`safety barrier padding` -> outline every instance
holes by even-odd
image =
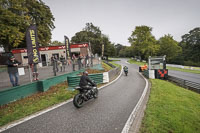
[[[2,105],[10,102],[15,101],[22,98],[29,96],[40,91],[37,89],[40,88],[40,84],[37,83],[39,82],[32,82],[34,83],[25,84],[27,85],[18,86],[11,88],[1,91],[0,92],[0,105]]]
[[[155,71],[155,77],[158,79],[167,79],[168,77],[168,69],[158,69],[156,70]]]
[[[75,87],[79,85],[81,75],[80,77],[80,75],[78,76],[68,76],[67,79],[69,88],[70,87]],[[90,74],[88,75],[91,80],[93,80],[98,84],[103,83],[103,73],[98,73],[100,74]]]
[[[84,71],[84,69],[81,69],[81,70],[57,76],[31,83],[30,83],[23,85],[10,88],[5,89],[0,91],[0,105],[3,105],[20,99],[29,96],[38,92],[42,92],[46,91],[52,86],[68,80],[69,80],[72,86],[74,86],[78,85],[80,80],[80,76],[75,76],[78,74]],[[100,74],[92,74],[88,76],[97,83],[99,83],[98,84],[103,82],[103,75],[102,73]],[[76,80],[71,79],[72,77],[76,77],[78,78],[73,78]],[[71,78],[67,78],[70,77],[71,77]]]

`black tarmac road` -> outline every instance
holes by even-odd
[[[169,73],[167,73],[171,76],[172,76],[186,80],[192,81],[193,82],[200,83],[200,74],[196,74],[192,73],[184,72],[179,71],[169,70]]]
[[[117,81],[110,85],[104,88],[99,91],[99,96],[96,100],[92,100],[85,104],[82,108],[78,109],[74,107],[72,102],[71,102],[53,110],[23,123],[7,130],[3,133],[120,133],[122,130],[128,118],[138,101],[145,87],[145,80],[139,75],[138,70],[138,66],[131,64],[127,64],[125,59],[121,59],[120,63],[129,67],[129,71],[128,76],[124,76],[124,72],[121,76]]]

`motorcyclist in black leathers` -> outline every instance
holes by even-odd
[[[88,72],[87,71],[83,72],[83,75],[81,76],[79,86],[83,89],[88,90],[92,89],[92,86],[91,87],[88,83],[92,84],[91,85],[95,85],[90,79],[88,76]]]

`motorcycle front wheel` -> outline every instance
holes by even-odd
[[[81,94],[78,94],[74,96],[73,103],[76,108],[81,108],[83,105],[82,106],[83,102],[84,102]]]
[[[94,89],[94,92],[93,97],[96,98],[98,97],[98,89],[96,89],[98,88]]]

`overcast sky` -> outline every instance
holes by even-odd
[[[149,26],[153,28],[152,33],[158,40],[161,37],[166,34],[171,34],[175,40],[179,41],[181,40],[181,36],[187,33],[191,30],[196,27],[200,27],[200,0],[43,0],[50,8],[55,18],[54,24],[56,28],[52,32],[52,41],[57,40],[63,42],[64,40],[64,35],[66,35],[70,38],[75,35],[75,33],[80,31],[84,28],[86,23],[91,22],[96,26],[100,27],[102,33],[109,36],[111,42],[118,43],[125,45],[130,45],[127,39],[135,28],[135,26],[139,26],[144,25]]]

